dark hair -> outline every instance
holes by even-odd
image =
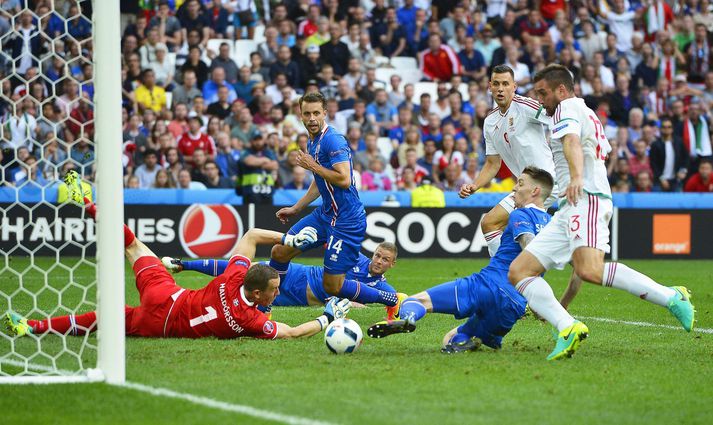
[[[158,152],[154,149],[148,148],[150,149],[146,149],[143,155],[143,158],[146,158],[151,155],[158,157]]]
[[[554,185],[554,181],[552,175],[548,172],[544,170],[534,166],[528,166],[523,170],[522,174],[526,174],[532,178],[541,188],[541,198],[544,200],[550,196],[552,189]]]
[[[709,159],[705,158],[707,159],[701,159],[699,165],[699,170],[702,165],[707,164],[713,166],[713,161]]]
[[[320,103],[325,111],[326,109],[326,99],[321,92],[311,92],[302,96],[299,100],[300,108],[302,108],[304,103]]]
[[[150,68],[145,68],[147,69],[143,69],[140,74],[140,79],[143,80],[149,73],[153,74],[155,72]]]
[[[275,279],[279,278],[278,271],[267,265],[258,263],[250,267],[244,278],[243,285],[246,291],[251,292],[255,290],[263,291],[267,289],[269,281]]]
[[[398,255],[398,249],[396,245],[394,243],[390,242],[384,241],[377,246],[377,249],[380,248],[388,251],[394,254],[395,259]]]
[[[564,85],[569,92],[574,92],[574,82],[570,71],[564,66],[557,64],[550,64],[535,74],[533,82],[536,83],[541,80],[545,80],[552,90],[560,85]]]
[[[514,81],[514,72],[511,67],[503,64],[502,65],[498,65],[493,68],[491,74],[498,74],[509,73],[513,79]]]

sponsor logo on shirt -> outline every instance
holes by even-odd
[[[556,133],[568,127],[569,124],[567,123],[562,125],[558,127],[556,127],[553,131],[553,133]]]

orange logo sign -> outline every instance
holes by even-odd
[[[691,246],[691,218],[690,214],[654,214],[653,219],[653,254],[680,254],[678,255],[690,254]]]

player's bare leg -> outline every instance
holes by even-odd
[[[326,272],[323,275],[323,287],[326,292],[331,295],[337,296],[341,290],[345,280],[345,274],[331,274]]]
[[[486,240],[488,247],[489,254],[491,257],[495,255],[500,245],[500,240],[504,229],[507,225],[509,217],[509,212],[499,204],[489,210],[481,220],[481,229]]]
[[[280,278],[280,282],[281,284],[286,274],[292,259],[300,255],[303,252],[296,248],[284,245],[274,245],[271,251],[270,261],[269,265],[277,271]]]
[[[695,310],[690,300],[690,293],[687,288],[681,286],[667,287],[660,284],[643,274],[620,263],[614,262],[604,263],[604,251],[589,247],[580,247],[574,251],[572,260],[575,271],[583,280],[599,285],[620,289],[654,304],[665,307],[678,319],[686,331],[691,331],[695,321]],[[571,291],[569,287],[564,296],[568,296]]]

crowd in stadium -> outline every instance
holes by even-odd
[[[550,62],[566,65],[576,78],[576,91],[599,116],[612,147],[607,164],[614,192],[686,191],[713,192],[710,109],[713,102],[713,14],[708,0],[664,1],[523,0],[471,1],[357,0],[287,1],[121,0],[121,37],[125,183],[127,188],[237,188],[246,185],[261,187],[259,201],[269,201],[276,188],[307,189],[312,176],[296,164],[297,150],[306,148],[307,133],[300,119],[299,96],[315,89],[327,96],[328,123],[346,137],[352,149],[355,174],[360,190],[413,190],[424,180],[444,191],[455,191],[474,180],[485,158],[482,124],[493,105],[488,89],[489,69],[502,63],[512,67],[521,95],[530,95],[532,75]],[[70,169],[77,169],[88,182],[93,180],[94,162],[93,94],[92,52],[91,1],[3,0],[0,7],[2,114],[1,185],[50,185]],[[511,191],[513,182],[504,168],[487,191]]]

